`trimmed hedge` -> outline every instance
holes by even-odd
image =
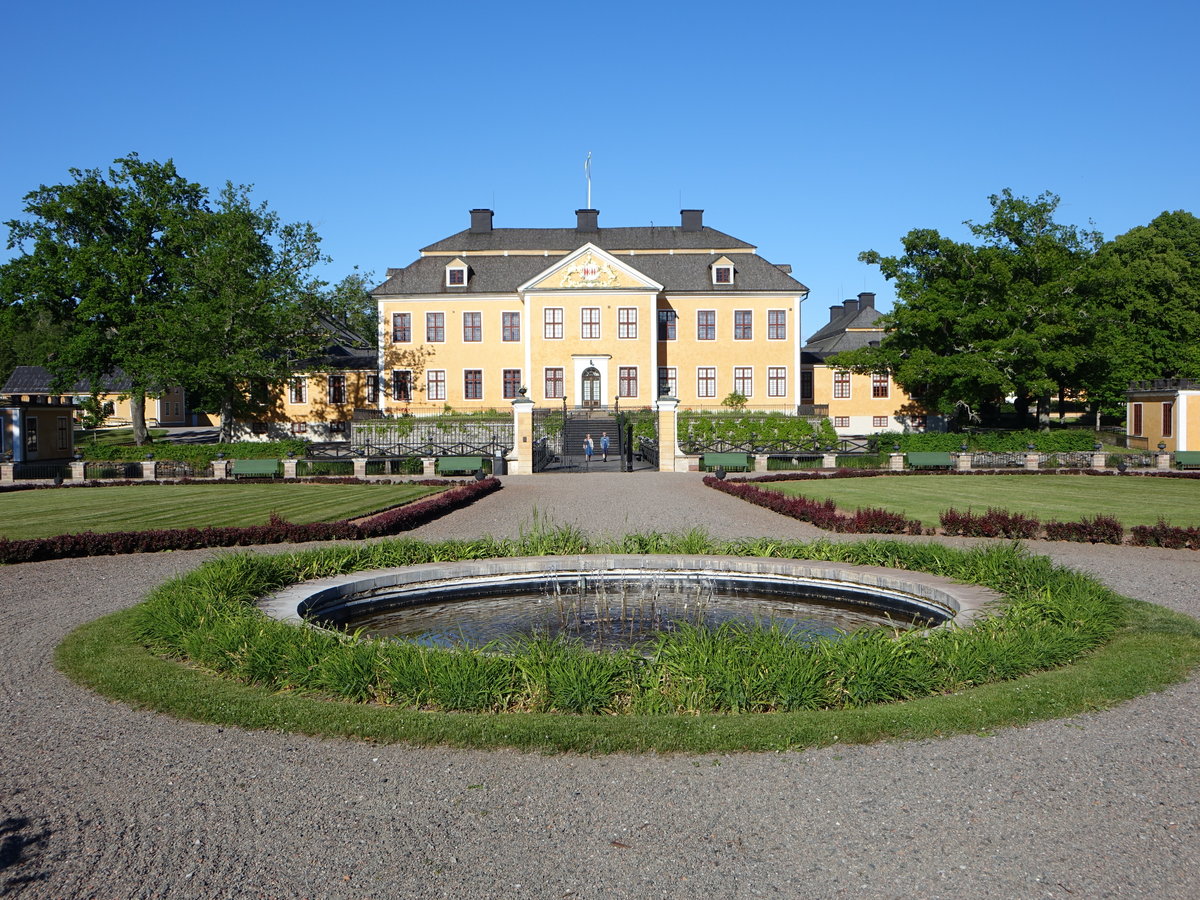
[[[919,521],[906,519],[902,514],[875,508],[859,509],[852,515],[840,514],[832,500],[820,501],[801,496],[790,497],[775,491],[766,491],[744,482],[731,483],[708,475],[703,481],[706,485],[768,509],[812,524],[818,527],[842,533],[868,534],[902,534],[919,535],[925,533]]]
[[[373,516],[360,523],[345,522],[294,524],[273,515],[266,525],[242,527],[217,527],[98,533],[86,532],[39,539],[15,540],[0,537],[0,564],[92,556],[250,545],[337,540],[357,540],[394,534],[417,527],[500,489],[502,483],[494,477],[467,483],[438,494]]]
[[[1089,451],[1093,449],[1095,438],[1091,431],[1053,431],[1047,432],[1026,430],[1010,432],[973,434],[965,433],[912,433],[906,434],[890,432],[873,435],[871,439],[878,442],[878,446],[888,448],[899,443],[902,452],[917,452],[936,451],[955,452],[965,442],[970,450],[990,452],[1024,452],[1031,443],[1037,452],[1056,452]]]

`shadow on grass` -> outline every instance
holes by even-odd
[[[270,690],[210,675],[151,654],[132,635],[133,610],[121,611],[79,627],[56,650],[56,664],[68,676],[110,698],[190,720],[220,725],[373,741],[483,748],[509,747],[546,752],[676,752],[693,753],[766,751],[977,733],[1103,709],[1184,679],[1200,661],[1200,622],[1161,607],[1130,600],[1128,622],[1108,644],[1070,666],[948,695],[850,710],[730,715],[662,716],[582,716],[523,713],[496,714],[428,712],[335,701]]]

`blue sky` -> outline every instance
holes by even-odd
[[[1200,213],[1200,72],[1195,51],[1200,5],[1192,2],[827,3],[461,3],[450,5],[352,2],[68,3],[8,5],[0,47],[9,79],[0,104],[0,221],[20,216],[23,195],[38,185],[66,181],[69,167],[101,167],[132,150],[152,159],[173,158],[184,176],[215,189],[228,180],[247,184],[286,219],[313,222],[334,261],[323,274],[333,281],[356,266],[377,273],[414,260],[420,247],[467,227],[470,207],[494,208],[496,227],[570,226],[585,201],[584,156],[593,153],[593,201],[603,225],[677,224],[680,206],[705,209],[705,223],[755,244],[769,261],[787,263],[811,289],[802,330],[807,336],[827,320],[827,307],[866,289],[887,305],[894,294],[876,270],[856,261],[862,249],[898,253],[901,235],[918,226],[965,239],[962,220],[987,218],[987,196],[1007,187],[1030,197],[1048,189],[1063,197],[1058,219],[1116,236],[1170,208]]]

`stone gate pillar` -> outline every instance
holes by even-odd
[[[513,414],[513,448],[507,458],[509,474],[533,474],[533,444],[534,440],[532,415],[534,403],[523,395],[512,400]]]
[[[676,471],[678,453],[677,430],[677,412],[679,401],[675,397],[663,396],[656,401],[658,445],[659,443],[659,471],[672,472]],[[686,471],[686,459],[683,463]]]

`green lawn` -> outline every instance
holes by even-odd
[[[156,485],[23,491],[0,495],[0,535],[14,540],[88,531],[102,532],[213,526],[241,526],[265,524],[273,512],[293,523],[325,522],[357,517],[416,500],[442,489],[437,487],[406,484],[218,484],[210,485]]]
[[[949,508],[982,512],[991,507],[1038,516],[1039,521],[1074,521],[1099,514],[1112,515],[1126,527],[1155,524],[1160,517],[1171,524],[1184,527],[1200,525],[1200,480],[1116,476],[1110,477],[1053,475],[931,476],[880,477],[768,483],[758,487],[820,499],[831,498],[844,513],[860,507],[883,507],[920,520],[926,527],[938,526],[940,513]]]

